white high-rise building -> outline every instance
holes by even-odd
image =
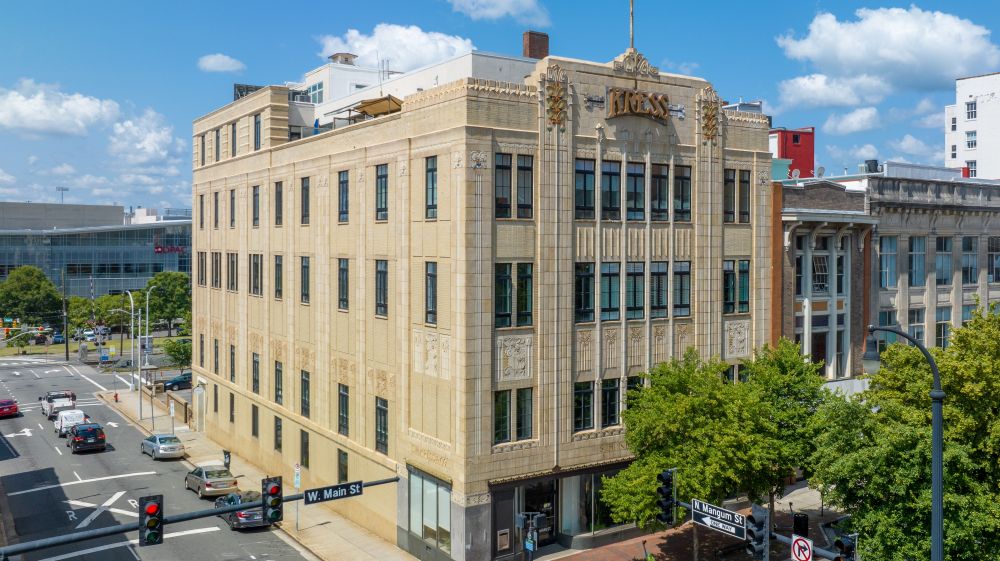
[[[1000,178],[1000,159],[988,156],[1000,153],[1000,72],[956,79],[956,103],[945,107],[945,148],[944,161],[947,168],[967,168],[962,175],[994,179]]]

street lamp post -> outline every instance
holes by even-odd
[[[135,311],[134,306],[134,299],[131,291],[126,290],[130,303],[130,333],[131,345],[130,352],[133,375],[132,379],[136,389],[140,390],[138,402],[138,409],[139,419],[142,420],[142,404],[140,384],[141,384],[141,372],[136,372],[137,363],[135,359],[135,333],[134,326],[135,320],[134,315]]]
[[[146,326],[145,335],[147,342],[149,339],[149,296],[153,289],[159,288],[157,285],[154,285],[148,289],[145,294],[146,316]],[[151,354],[151,350],[147,352],[145,358],[145,366],[148,367],[149,365],[149,355]]]
[[[941,388],[940,375],[935,361],[925,346],[909,334],[894,328],[869,326],[865,352],[863,356],[863,365],[866,373],[873,374],[877,372],[880,366],[880,357],[877,342],[873,334],[877,331],[892,333],[910,342],[921,351],[929,364],[933,375],[933,387],[930,393],[932,404],[932,497],[931,530],[931,561],[943,561],[943,402],[945,394]]]

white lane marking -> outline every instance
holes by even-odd
[[[82,479],[77,472],[74,471],[73,473],[77,480],[82,480]]]
[[[63,455],[62,451],[60,450],[58,446],[54,446],[55,451],[61,456],[62,455]]]
[[[12,373],[16,376],[21,376],[20,372],[16,371],[15,371]]]
[[[94,381],[85,375],[80,372],[75,366],[69,366],[72,368],[83,378],[103,391],[108,391],[105,387]],[[72,375],[72,373],[65,365],[63,368]]]
[[[56,373],[61,372],[57,369],[53,369],[49,370],[45,370],[44,373],[47,374],[52,373]]]
[[[16,433],[8,434],[3,435],[6,437],[25,436],[29,437],[32,436],[31,429],[27,427]]]
[[[119,491],[101,505],[76,526],[76,529],[80,529],[89,526],[93,521],[119,498],[126,493],[124,491]]]
[[[33,376],[37,379],[40,379],[40,376],[33,370],[29,370]]]
[[[128,386],[130,392],[131,390],[132,392],[132,382],[123,378],[119,375],[115,375],[116,378],[121,381]]]
[[[72,559],[99,552],[115,548],[138,544],[138,539],[132,539],[132,540],[108,544],[64,554],[39,560],[40,561],[63,561],[68,559]],[[165,539],[189,535],[207,533],[221,530],[217,527],[208,527],[164,534]]]
[[[38,426],[40,430],[44,430],[44,427],[39,423],[38,422]]]
[[[98,504],[75,500],[67,500],[66,502],[71,505],[87,508],[101,508]],[[136,512],[111,507],[104,510],[124,515],[138,518],[139,514]]]
[[[151,475],[155,475],[156,471],[147,471],[145,472],[139,472],[95,478],[50,485],[9,493],[8,496],[14,496],[41,491],[85,483],[140,476]]]
[[[108,421],[106,424],[111,427],[114,428],[118,428],[118,423],[112,421]]]

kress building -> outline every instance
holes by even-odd
[[[338,113],[324,110],[336,100],[304,104],[294,88],[266,86],[194,121],[195,374],[205,385],[205,430],[219,441],[288,478],[300,462],[305,488],[352,480],[400,476],[400,484],[369,488],[361,498],[330,504],[376,533],[423,559],[498,560],[520,551],[514,515],[531,510],[548,516],[539,540],[586,547],[619,535],[598,496],[602,475],[614,473],[629,462],[621,421],[627,388],[641,383],[640,373],[691,348],[736,364],[770,338],[770,159],[766,116],[726,109],[707,80],[659,72],[632,48],[608,64],[549,56],[526,35],[533,58],[473,53],[389,80],[360,103]],[[340,54],[329,67],[353,64],[353,56]]]

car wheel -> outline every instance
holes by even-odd
[[[197,490],[197,494],[199,499],[204,499],[204,495],[201,487],[199,485],[199,487]]]

